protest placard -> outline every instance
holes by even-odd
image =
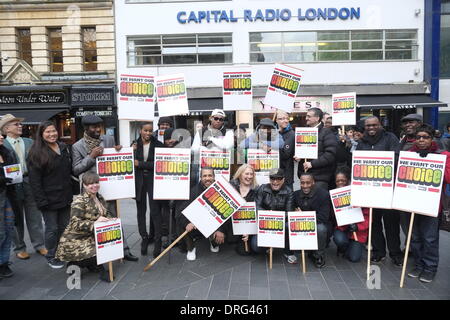
[[[174,74],[161,76],[156,77],[156,87],[157,95],[158,111],[159,117],[171,116],[176,115],[185,115],[189,113],[187,97],[187,91],[185,81],[184,74]]]
[[[20,183],[24,182],[23,181],[23,175],[20,164],[14,164],[12,165],[4,166],[3,168],[4,170],[5,178],[9,178],[13,180],[6,185],[10,185]]]
[[[283,110],[287,112],[291,112],[294,106],[294,101],[300,85],[303,70],[282,64],[275,64],[274,70],[271,77],[270,83],[268,87],[264,101],[264,104],[271,107]]]
[[[349,93],[332,94],[332,126],[349,125],[356,125],[356,92],[351,92]]]
[[[156,200],[185,200],[189,199],[190,187],[190,172],[191,150],[186,148],[155,148],[154,169],[154,179],[153,198]]]
[[[232,69],[226,68],[223,73],[223,109],[227,111],[235,111],[252,110],[252,84],[251,71],[247,68],[243,69],[243,68],[238,69],[234,68]]]
[[[434,217],[438,217],[444,174],[445,174],[446,156],[438,154],[428,154],[427,157],[420,157],[418,153],[413,152],[401,151],[397,171],[392,208]]]
[[[306,159],[318,159],[318,128],[302,127],[296,127],[295,130],[295,157]]]
[[[122,228],[121,223],[121,219],[114,219],[114,220],[103,222],[98,222],[94,223],[95,238],[96,246],[96,251],[97,263],[98,265],[124,258]]]
[[[364,217],[362,211],[360,207],[355,207],[351,205],[351,186],[347,186],[340,188],[329,191],[338,227],[355,223],[359,223],[364,221]]]
[[[122,73],[119,77],[118,108],[118,119],[145,120],[154,120],[155,91],[155,87],[154,76],[150,75],[144,75],[126,74]]]
[[[255,171],[256,179],[258,185],[266,184],[270,182],[269,176],[270,170],[279,168],[279,150],[271,150],[270,152],[266,152],[260,149],[248,149],[247,154],[247,163],[253,167]]]
[[[255,202],[248,202],[241,206],[238,211],[233,214],[232,219],[232,227],[234,235],[246,235],[257,234],[258,230],[256,213],[256,209]]]
[[[289,240],[290,250],[317,250],[318,248],[317,232],[316,217],[316,211],[294,211],[292,212],[288,212],[289,225]]]
[[[206,168],[215,170],[214,171],[216,179],[220,176],[224,177],[228,182],[230,178],[231,151],[230,150],[215,148],[208,148],[202,146],[200,150],[200,170]]]
[[[394,177],[394,151],[354,151],[353,155],[352,166],[351,202],[351,206],[361,207],[390,209],[392,206],[392,201]]]
[[[220,177],[185,209],[182,213],[190,222],[194,224],[199,231],[206,237],[208,237],[214,232],[236,212],[240,207],[246,203],[244,199],[240,195],[230,184],[228,181],[221,177]]]
[[[103,154],[96,159],[96,164],[97,172],[100,178],[100,194],[107,200],[113,200],[131,198],[135,198],[135,187],[134,164],[134,160],[133,149],[129,147],[117,151],[113,148],[108,148],[104,149]]]
[[[260,247],[281,248],[285,248],[285,212],[281,211],[273,211],[257,210],[258,222],[258,227],[257,246]]]

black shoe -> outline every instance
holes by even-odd
[[[394,265],[395,265],[399,267],[403,266],[403,258],[400,256],[395,256],[391,258]]]
[[[419,278],[419,277],[421,274],[423,270],[416,267],[415,269],[409,272],[408,271],[408,276],[412,278]]]
[[[383,256],[383,257],[376,255],[375,255],[371,257],[371,262],[375,263],[379,263],[385,260],[387,258]]]
[[[144,237],[143,239],[142,237],[141,248],[141,255],[147,255],[147,252],[149,243],[149,239],[148,237]]]
[[[325,265],[325,261],[323,257],[319,257],[317,258],[316,258],[314,263],[315,263],[316,268],[323,268]]]
[[[65,263],[55,258],[53,258],[48,260],[48,264],[51,268],[55,269],[59,269],[64,267],[65,265]]]
[[[338,258],[340,256],[344,256],[346,252],[347,248],[338,247],[337,250],[337,254]]]
[[[139,259],[139,258],[135,256],[128,250],[126,251],[125,251],[124,255],[124,259],[128,261],[138,261]]]
[[[14,273],[9,267],[10,263],[8,262],[1,265],[0,266],[0,278],[8,278],[13,276],[14,274]]]
[[[111,281],[109,275],[109,271],[103,268],[103,270],[101,270],[99,277],[100,280],[110,283]],[[115,279],[114,275],[113,277],[113,281]]]
[[[422,282],[428,283],[432,282],[435,276],[435,274],[436,273],[424,270],[423,270],[419,277],[419,280]]]
[[[162,245],[161,240],[156,240],[158,241],[155,241],[153,253],[153,258],[154,258],[158,257],[161,253],[161,249]]]

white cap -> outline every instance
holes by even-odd
[[[226,117],[225,112],[221,109],[214,109],[211,114],[211,116],[221,116],[225,118]]]

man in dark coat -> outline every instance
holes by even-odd
[[[284,171],[286,176],[286,180],[285,184],[293,190],[294,174],[294,165],[295,143],[295,134],[294,130],[289,122],[289,114],[283,111],[279,110],[276,116],[276,120],[280,135],[281,135],[284,141],[284,145],[279,149],[280,155],[280,166]]]
[[[310,172],[314,177],[316,185],[326,190],[329,190],[329,184],[331,181],[334,174],[336,163],[336,159],[337,141],[335,136],[329,128],[324,128],[324,125],[322,121],[323,113],[319,108],[312,108],[308,110],[306,117],[306,123],[308,127],[318,128],[318,158],[312,160],[304,161],[308,159],[302,159],[296,158],[296,161],[300,161],[298,167],[298,175],[299,179],[303,172]]]
[[[192,261],[196,260],[196,253],[195,242],[204,238],[201,232],[196,229],[195,225],[188,220],[182,213],[183,210],[199,196],[210,186],[214,183],[215,179],[214,170],[205,168],[200,170],[200,182],[192,188],[191,188],[189,200],[184,203],[177,212],[176,221],[177,221],[178,229],[180,234],[186,231],[190,231],[184,238],[187,251],[187,260]],[[226,231],[225,233],[224,224],[209,237],[210,245],[210,251],[214,253],[219,252],[219,245],[224,244]]]
[[[316,211],[316,218],[318,241],[318,250],[309,253],[309,257],[312,259],[317,268],[321,268],[325,266],[325,250],[330,226],[329,217],[331,209],[331,201],[328,191],[317,186],[315,183],[313,174],[308,172],[309,173],[302,173],[300,177],[300,185],[301,189],[294,192],[294,207],[300,211]]]
[[[399,214],[388,209],[373,209],[372,236],[372,243],[373,251],[371,261],[376,263],[385,259],[386,253],[386,242],[389,250],[389,254],[394,264],[401,267],[403,263],[403,255],[400,248],[400,218]],[[372,116],[365,119],[365,133],[358,143],[357,150],[374,151],[394,151],[397,159],[399,151],[399,139],[393,133],[385,131],[382,127],[379,118]],[[386,235],[386,241],[383,233],[383,225],[382,220],[384,223],[384,227]]]

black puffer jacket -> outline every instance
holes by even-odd
[[[307,172],[312,174],[316,181],[330,182],[334,174],[335,168],[336,157],[337,147],[337,141],[335,136],[332,131],[328,128],[324,128],[323,122],[318,126],[318,158],[313,160],[307,159],[312,163],[312,168]],[[305,162],[303,158],[299,163],[298,168],[298,178],[304,172],[303,163]]]
[[[363,137],[359,141],[356,150],[375,151],[393,151],[398,155],[400,147],[399,139],[392,133],[386,131],[383,129],[373,137],[368,136],[366,132]]]
[[[295,152],[295,133],[291,126],[282,131],[281,134],[285,143],[283,147],[280,150],[280,167],[284,170],[285,174],[285,183],[288,185],[292,185],[294,181],[293,174],[294,176],[294,159],[293,159]]]
[[[309,194],[304,194],[301,189],[294,192],[294,206],[301,209],[303,211],[316,211],[316,217],[318,223],[327,224],[329,223],[329,219],[331,208],[331,201],[330,196],[328,191],[320,188],[314,187]]]
[[[256,209],[259,210],[287,211],[294,211],[293,193],[291,189],[285,185],[277,192],[274,192],[271,188],[270,184],[264,184],[257,190],[255,199],[256,205]]]

